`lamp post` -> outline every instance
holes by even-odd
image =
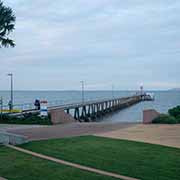
[[[1,111],[1,120],[2,122],[2,118],[3,114],[2,116],[3,110],[3,97],[0,98],[0,103],[1,109],[0,107]]]
[[[84,81],[79,81],[81,82],[82,90],[82,102],[84,105]]]
[[[114,98],[114,85],[112,85],[112,98]]]
[[[10,78],[10,85],[11,83],[10,87],[11,85],[11,90],[10,95],[11,93],[10,97],[11,99],[9,105],[11,111],[13,108],[13,75],[14,74],[10,73],[8,75]]]

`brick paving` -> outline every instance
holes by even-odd
[[[11,129],[7,130],[7,132],[25,136],[30,140],[38,140],[49,139],[58,138],[69,137],[85,135],[91,135],[97,133],[102,133],[112,131],[119,129],[122,129],[136,125],[136,123],[73,123],[69,124],[63,124],[52,126],[34,127],[36,128],[29,126],[31,127],[19,128]]]

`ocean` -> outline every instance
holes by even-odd
[[[142,111],[145,109],[154,109],[162,113],[167,113],[168,109],[178,105],[180,105],[180,91],[151,91],[151,93],[154,93],[155,97],[155,101],[150,101],[142,102],[128,108],[103,117],[100,121],[107,122],[138,122],[142,121]],[[15,104],[17,108],[21,108],[20,104],[24,104],[24,106],[28,107],[26,106],[32,107],[35,99],[46,100],[49,102],[49,105],[57,105],[77,102],[81,102],[82,100],[82,96],[81,91],[14,91],[14,104]],[[131,95],[135,94],[135,91],[114,91],[112,94],[112,91],[85,91],[85,101],[92,100],[97,100],[106,99],[114,97],[122,97]],[[10,92],[8,91],[0,91],[0,96],[2,96],[4,105],[7,105],[9,100],[10,100]]]

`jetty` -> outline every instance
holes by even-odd
[[[53,119],[62,119],[63,123],[68,119],[73,119],[80,122],[88,122],[95,121],[99,118],[104,116],[107,114],[127,108],[135,104],[145,101],[154,100],[148,95],[144,94],[142,95],[136,95],[125,97],[116,98],[99,100],[91,101],[86,101],[78,103],[67,104],[61,105],[52,106],[48,106],[48,112],[52,115],[53,113]],[[31,113],[31,114],[40,112],[38,111],[40,110],[32,109],[27,109],[17,113],[13,113],[10,115],[15,116],[20,116],[23,114]]]
[[[132,96],[128,97],[118,98],[104,100],[98,101],[91,101],[82,103],[67,105],[63,107],[55,107],[49,108],[49,110],[53,109],[57,109],[61,108],[62,109],[68,114],[69,114],[73,115],[74,119],[81,122],[86,122],[93,121],[109,113],[115,112],[115,111],[123,109],[133,105],[140,102],[144,100],[145,99],[141,97],[143,96]]]

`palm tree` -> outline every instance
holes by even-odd
[[[14,30],[16,17],[15,16],[11,8],[4,6],[3,2],[0,0],[0,48],[5,47],[13,47],[15,46],[15,42],[12,39],[8,38],[8,35]]]

